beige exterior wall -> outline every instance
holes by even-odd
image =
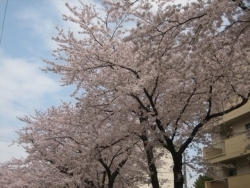
[[[250,101],[242,107],[224,116],[219,121],[218,127],[219,126],[228,126],[232,128],[233,132],[233,136],[227,139],[221,139],[224,137],[219,135],[213,137],[213,148],[205,148],[204,151],[204,158],[207,159],[211,159],[210,163],[214,163],[226,160],[242,155],[247,154],[243,151],[245,151],[245,147],[250,144],[250,138],[247,137],[247,134],[243,134],[247,131],[245,125],[250,123]],[[250,152],[249,150],[248,153]]]
[[[222,139],[226,135],[213,136],[213,148],[204,148],[203,153],[204,159],[211,163],[235,164],[235,169],[232,175],[232,171],[228,168],[217,167],[216,171],[219,179],[224,179],[224,181],[216,181],[218,180],[207,182],[205,183],[206,188],[246,188],[250,187],[250,149],[246,150],[246,146],[250,146],[250,138],[249,134],[246,129],[246,124],[250,124],[250,102],[240,108],[226,115],[218,121],[218,126],[228,126],[232,128],[233,132],[233,136],[226,139]]]
[[[173,180],[172,165],[173,164],[171,154],[166,152],[166,149],[157,148],[158,152],[163,152],[164,154],[165,155],[161,157],[159,161],[156,161],[156,164],[158,173],[158,177],[160,182],[164,180],[167,181],[160,186],[162,188],[173,188]],[[149,185],[144,185],[139,188],[150,188],[153,186]]]
[[[222,124],[238,118],[239,117],[245,114],[250,112],[250,102],[249,102],[243,106],[242,107],[235,110],[230,113],[227,114],[223,116],[223,117],[219,122],[219,124]]]
[[[244,174],[242,175],[241,175],[229,177],[226,179],[218,181],[217,180],[213,181],[211,181],[205,182],[205,188],[249,188],[250,186],[250,174]]]
[[[237,174],[237,175],[241,175],[250,173],[250,159],[249,161],[247,157],[243,157],[241,158],[237,160],[236,159]]]
[[[226,180],[214,181],[209,181],[205,182],[205,188],[228,188],[228,184],[227,179]]]
[[[209,160],[210,163],[215,163],[224,161],[241,156],[245,155],[250,154],[250,150],[245,151],[246,146],[250,145],[250,139],[248,139],[247,134],[240,134],[242,135],[235,136],[231,138],[225,140],[217,145],[216,144],[213,146],[217,148],[204,148],[204,152],[203,150],[205,160],[206,159]]]
[[[243,174],[245,175],[241,175],[230,177],[228,179],[228,188],[249,188],[250,186],[250,174]]]
[[[229,176],[229,173],[227,169],[220,167],[218,167],[217,174],[217,179],[222,179]]]
[[[249,123],[250,123],[250,114],[248,113],[246,114],[245,114],[241,116],[238,118],[237,118],[233,121],[231,121],[230,125],[233,129],[233,133],[238,134],[236,133],[240,133],[246,131],[245,125]]]

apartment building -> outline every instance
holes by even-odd
[[[250,188],[250,100],[247,104],[236,110],[226,115],[220,119],[218,124],[221,128],[220,134],[213,136],[213,146],[209,148],[204,148],[203,153],[204,160],[210,163],[215,164],[219,163],[220,165],[215,168],[218,179],[213,181],[206,182],[205,185],[206,188]]]

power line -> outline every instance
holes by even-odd
[[[14,138],[2,136],[0,136],[0,142],[4,142],[11,143],[14,141]]]
[[[24,108],[28,109],[32,111],[35,111],[33,110],[32,109],[20,104],[21,103],[17,103],[4,97],[0,96],[0,98],[1,98],[12,103],[20,106]],[[66,122],[55,120],[53,119],[52,121],[56,123],[60,123],[65,124]]]
[[[8,99],[4,97],[0,96],[0,98],[1,98],[15,104],[27,109],[34,111],[32,109],[27,107],[15,102]]]
[[[1,98],[12,103],[20,106],[24,108],[28,109],[32,111],[35,111],[33,110],[32,109],[20,104],[21,103],[17,103],[4,97],[0,96],[0,98]],[[62,124],[66,123],[66,122],[55,120],[54,119],[51,121],[58,123],[62,123]]]
[[[1,46],[2,37],[4,26],[6,14],[7,10],[8,0],[6,0],[6,4],[5,9],[3,21],[1,32],[0,40],[0,44]]]
[[[0,142],[11,143],[14,141],[10,140],[0,139]]]
[[[0,136],[0,139],[7,139],[11,140],[15,138],[13,138],[4,136]]]

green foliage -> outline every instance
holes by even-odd
[[[193,188],[205,188],[205,181],[209,181],[213,180],[213,179],[207,176],[203,175],[199,175],[199,176],[195,182],[193,186],[195,187]]]

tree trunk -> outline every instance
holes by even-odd
[[[108,183],[108,188],[113,188],[114,180],[115,179],[111,178]]]
[[[157,169],[155,165],[154,160],[153,147],[149,145],[149,139],[148,139],[146,131],[144,131],[142,135],[139,137],[142,139],[143,143],[144,149],[146,152],[147,161],[150,174],[150,178],[152,186],[152,188],[160,188],[159,183],[157,172]],[[140,123],[141,123],[147,120],[147,116],[146,118],[140,117]]]
[[[158,179],[157,170],[155,164],[153,160],[154,160],[153,149],[151,146],[148,146],[148,141],[143,139],[143,144],[146,151],[147,160],[150,173],[150,177],[152,186],[154,188],[160,188]]]
[[[150,173],[151,183],[153,188],[160,188],[158,178],[157,172],[158,174],[154,161],[153,163],[154,158],[152,148],[148,149],[150,150],[146,150],[146,154],[147,156],[149,169]]]
[[[183,174],[182,171],[182,164],[183,166],[182,159],[182,155],[178,154],[177,153],[174,157],[173,155],[174,167],[173,165],[174,181],[174,188],[183,188],[184,180]]]
[[[106,177],[106,171],[103,172],[102,184],[101,188],[104,188]]]

